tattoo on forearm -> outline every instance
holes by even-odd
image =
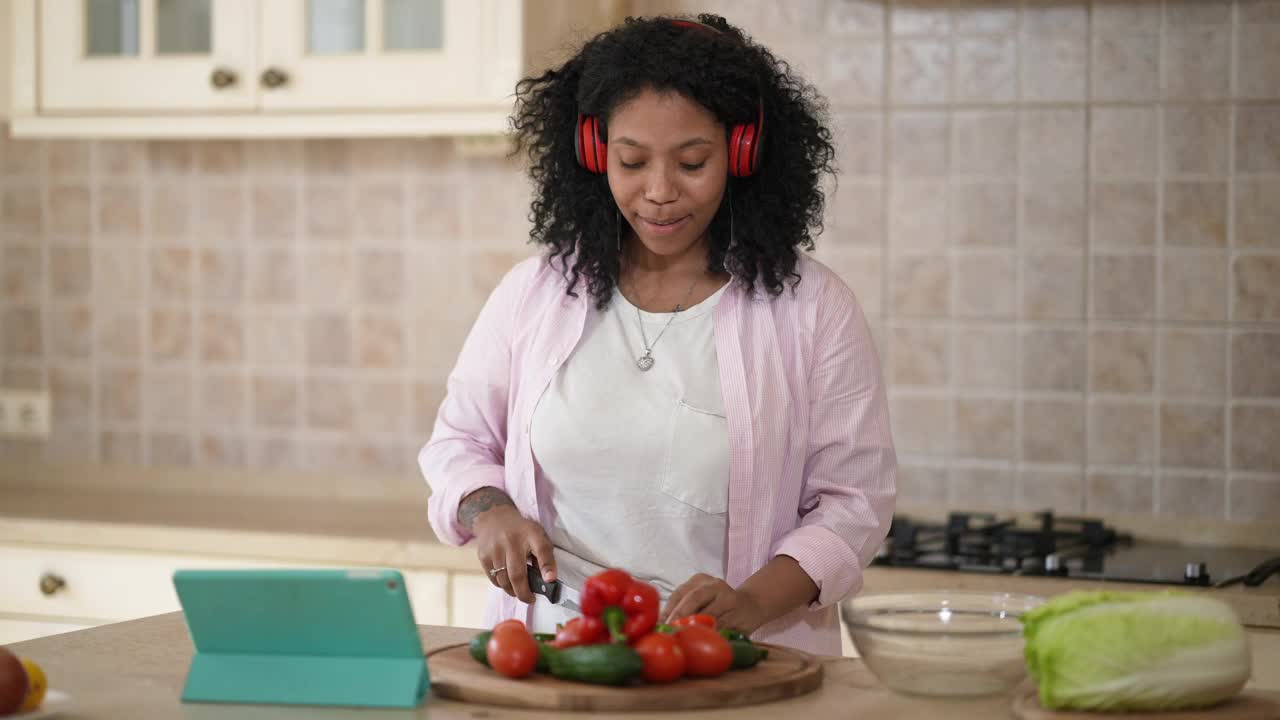
[[[468,495],[459,506],[458,517],[460,524],[469,531],[471,531],[476,517],[485,511],[503,505],[514,506],[512,499],[502,491],[495,488],[490,487],[477,490]]]

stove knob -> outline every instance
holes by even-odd
[[[1210,581],[1206,563],[1200,562],[1198,563],[1187,563],[1184,572],[1184,579],[1187,584],[1208,586]]]

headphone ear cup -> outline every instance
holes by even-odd
[[[749,177],[755,174],[758,166],[760,152],[759,127],[754,123],[735,124],[730,137],[729,148],[729,173],[735,177]]]
[[[601,174],[606,172],[607,147],[600,137],[598,119],[593,116],[580,114],[575,135],[575,153],[578,163],[590,172]]]

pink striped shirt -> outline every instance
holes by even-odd
[[[862,311],[850,288],[820,262],[803,255],[796,269],[803,281],[776,297],[746,293],[735,283],[728,288],[714,311],[715,342],[729,433],[730,462],[726,582],[735,588],[777,555],[792,556],[820,588],[817,600],[764,626],[752,637],[817,653],[839,655],[841,650],[836,604],[861,589],[863,571],[886,536],[896,497],[896,460],[878,357]],[[428,518],[440,540],[460,546],[472,538],[456,519],[461,498],[487,485],[504,490],[524,516],[547,524],[547,489],[539,474],[528,437],[535,404],[579,341],[593,301],[580,285],[577,298],[568,296],[559,269],[540,256],[518,264],[490,295],[461,350],[431,437],[419,454],[420,467],[431,489]],[[486,612],[487,624],[514,617],[528,618],[526,606],[494,587]]]

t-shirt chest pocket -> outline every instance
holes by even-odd
[[[662,492],[688,506],[704,513],[720,514],[727,513],[729,472],[729,448],[727,419],[724,414],[696,407],[680,399],[673,409],[669,427],[660,485]]]

